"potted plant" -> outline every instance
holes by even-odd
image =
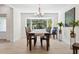
[[[59,34],[63,33],[62,32],[62,29],[61,28],[63,25],[63,23],[61,22],[59,23],[58,24],[60,28],[59,30]]]
[[[48,21],[48,28],[49,34],[51,32],[52,24],[52,20],[50,18]]]
[[[70,33],[71,38],[72,37],[75,37],[75,31],[74,33],[75,27],[79,25],[79,21],[72,20],[74,21],[70,22],[71,26],[72,24],[72,29]]]

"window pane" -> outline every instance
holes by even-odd
[[[0,32],[6,32],[6,17],[4,16],[0,16]]]
[[[27,27],[30,27],[31,29],[46,29],[47,28],[47,20],[46,19],[27,19]],[[26,23],[25,23],[26,24]],[[25,25],[26,26],[26,25]]]
[[[32,20],[32,29],[45,29],[47,26],[47,21],[42,19],[37,19],[39,20]]]
[[[27,27],[31,27],[31,20],[29,19],[27,19]]]

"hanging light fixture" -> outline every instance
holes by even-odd
[[[38,9],[36,13],[34,14],[37,16],[41,17],[45,14],[41,11],[40,3],[38,6]]]

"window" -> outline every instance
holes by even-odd
[[[45,29],[47,26],[47,21],[42,19],[38,19],[40,20],[32,20],[32,29]]]
[[[6,16],[0,16],[0,32],[6,32]]]
[[[29,27],[33,29],[46,29],[47,27],[47,19],[27,19],[27,27]]]
[[[31,20],[29,19],[27,19],[27,27],[31,27]]]

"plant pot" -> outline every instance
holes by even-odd
[[[62,34],[62,30],[59,30],[59,34]]]
[[[59,41],[62,41],[62,30],[59,30]]]
[[[72,50],[72,46],[75,42],[76,44],[76,34],[73,32],[71,32],[70,35],[70,47]]]
[[[73,32],[70,33],[71,38],[75,38],[76,34]]]

